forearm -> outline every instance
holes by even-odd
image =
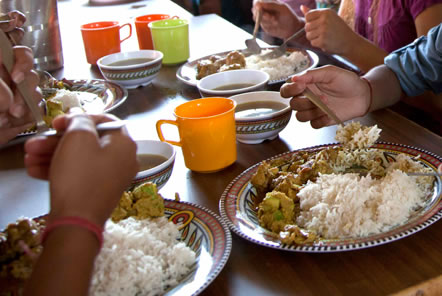
[[[25,288],[25,295],[87,295],[95,257],[96,257],[99,251],[99,244],[97,239],[91,231],[77,226],[66,225],[55,228],[50,233],[44,243],[44,249]]]
[[[384,65],[381,65],[370,70],[364,77],[370,82],[372,90],[372,96],[371,103],[369,108],[369,112],[387,107],[392,105],[399,101],[402,96],[402,90],[400,86],[399,82],[394,72]]]
[[[355,33],[353,41],[348,44],[349,45],[346,51],[342,53],[343,58],[344,57],[357,66],[361,71],[365,73],[374,67],[380,65],[384,64],[384,59],[388,54],[386,51],[378,47],[370,41]]]

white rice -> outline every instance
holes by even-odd
[[[59,89],[58,91],[57,89],[56,95],[52,98],[50,100],[59,102],[61,103],[63,108],[63,112],[67,112],[72,108],[77,107],[81,107],[82,106],[81,101],[77,94],[68,90],[63,89]]]
[[[152,219],[137,220],[131,217],[116,223],[109,220],[105,225],[104,242],[103,247],[96,259],[90,291],[90,295],[156,295],[163,294],[168,287],[177,285],[184,275],[190,271],[190,267],[195,263],[195,253],[182,242],[178,242],[179,232],[177,226],[163,217]]]
[[[298,225],[317,232],[321,236],[328,238],[362,237],[386,231],[392,227],[404,223],[412,211],[423,204],[423,198],[427,195],[417,183],[417,179],[395,169],[389,171],[385,177],[379,180],[370,178],[372,176],[361,177],[357,174],[324,174],[319,176],[315,183],[310,181],[299,192],[301,212],[297,219]]]
[[[335,139],[340,142],[344,146],[350,149],[360,149],[367,148],[371,146],[376,142],[379,137],[382,130],[377,127],[377,125],[371,126],[372,127],[363,126],[358,122],[352,122],[345,125],[346,126],[339,125],[336,134]]]
[[[304,54],[300,52],[294,51],[289,56],[284,55],[278,58],[274,59],[262,60],[259,55],[252,55],[246,58],[246,69],[254,69],[261,70],[267,72],[270,76],[270,80],[276,80],[286,78],[297,73],[302,71],[308,68],[309,64],[309,59]],[[264,50],[261,55],[266,53],[271,50]]]

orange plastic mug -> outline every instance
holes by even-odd
[[[172,19],[179,17],[175,16],[171,17],[167,14],[151,14],[149,15],[145,15],[135,18],[135,24],[138,41],[140,49],[150,49],[150,50],[154,49],[152,39],[151,32],[148,26],[149,23],[155,21],[172,18]]]
[[[114,21],[105,21],[101,22],[97,22],[85,24],[81,26],[81,31],[83,39],[87,60],[88,63],[95,65],[98,59],[108,54],[120,52],[121,50],[120,44],[132,36],[132,26],[128,23],[120,26],[118,22]],[[120,40],[120,29],[128,25],[129,31],[128,37]]]
[[[235,162],[237,157],[236,144],[236,134],[234,113],[236,105],[236,101],[226,98],[220,98],[214,97],[198,99],[184,103],[175,108],[174,113],[176,120],[159,120],[156,124],[157,133],[161,141],[182,147],[183,154],[186,167],[193,171],[206,173],[218,171],[230,165]],[[179,142],[168,140],[164,138],[161,128],[162,124],[171,124],[177,126],[180,138]]]

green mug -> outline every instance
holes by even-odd
[[[178,64],[187,61],[190,55],[189,46],[189,26],[187,20],[177,19],[166,19],[149,23],[148,25],[151,31],[152,38],[154,49],[163,52],[163,64]]]

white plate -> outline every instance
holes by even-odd
[[[223,52],[210,55],[190,61],[184,64],[177,70],[176,77],[183,82],[188,85],[192,86],[196,86],[198,80],[196,79],[197,71],[197,65],[199,61],[206,59],[213,55],[226,56],[230,51]],[[319,61],[319,58],[317,54],[309,50],[305,50],[289,48],[286,52],[290,53],[294,51],[298,51],[309,57],[309,67],[305,70],[311,69],[316,67]],[[281,83],[285,81],[289,76],[274,80],[269,80],[268,84],[271,85]],[[295,72],[291,75],[296,74]]]

